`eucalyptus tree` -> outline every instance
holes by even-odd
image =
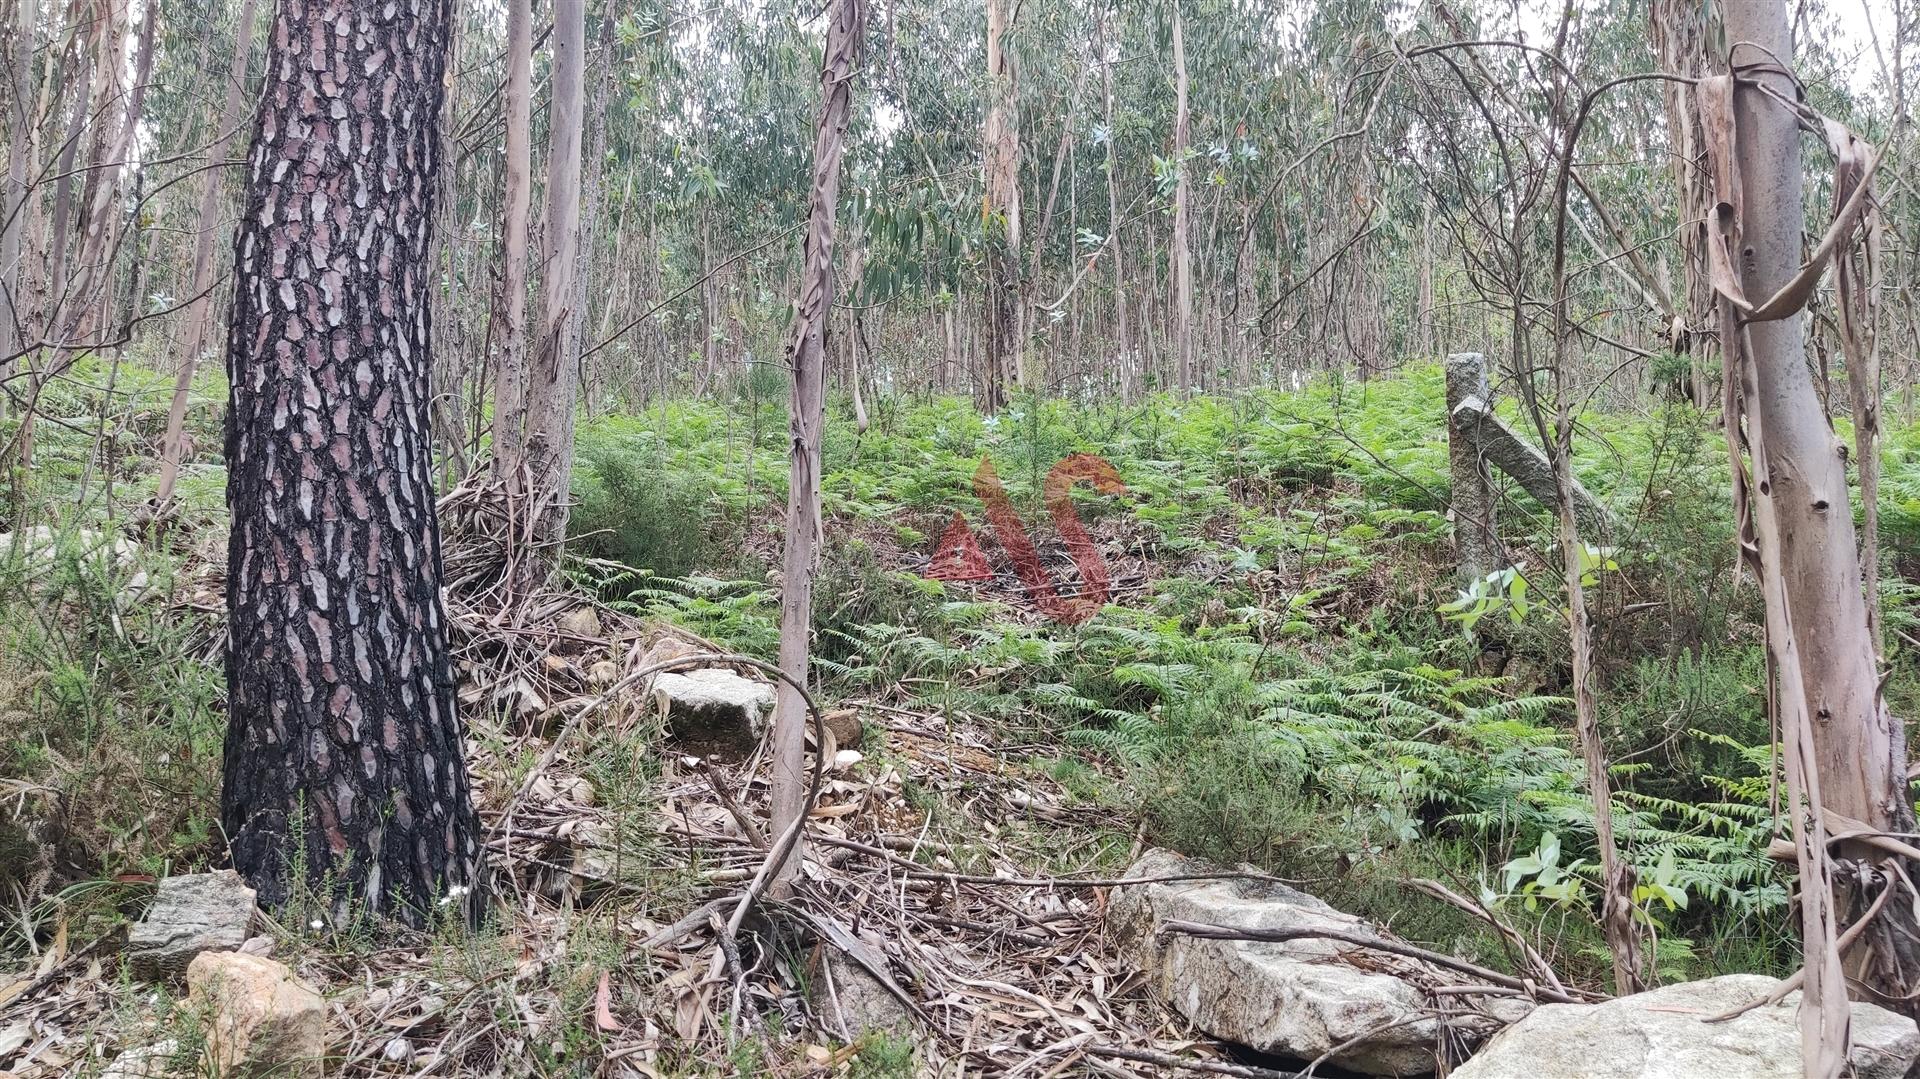
[[[184,451],[184,424],[191,393],[213,317],[214,242],[221,209],[225,169],[214,167],[207,169],[196,216],[195,236],[187,298],[185,343],[178,360],[178,368],[161,447],[161,468],[154,499],[163,506],[171,499]],[[241,0],[218,135],[208,147],[210,153],[221,153],[243,121],[246,83],[257,0]]]
[[[1193,350],[1193,287],[1190,242],[1190,166],[1191,132],[1188,100],[1189,84],[1180,0],[1170,0],[1172,64],[1176,98],[1171,161],[1175,175],[1170,250],[1170,271],[1173,281],[1173,333],[1176,344],[1176,384],[1182,394],[1190,393],[1194,386]]]
[[[1662,88],[1663,113],[1678,211],[1678,251],[1682,277],[1681,302],[1668,333],[1669,348],[1689,358],[1690,373],[1688,393],[1696,405],[1706,406],[1709,384],[1706,362],[1712,335],[1713,301],[1706,261],[1706,232],[1711,211],[1711,195],[1706,172],[1704,136],[1686,83],[1666,82]],[[1714,7],[1685,0],[1656,0],[1649,6],[1649,36],[1659,71],[1689,79],[1709,74],[1713,63],[1709,40]]]
[[[532,118],[531,66],[533,53],[532,0],[508,0],[505,43],[506,71],[502,100],[504,112],[503,209],[501,250],[500,342],[494,380],[493,454],[497,474],[511,487],[519,484],[525,438],[527,379],[527,276],[532,177],[531,146]]]
[[[1780,0],[1740,0],[1724,7],[1733,80],[1714,80],[1698,88],[1700,113],[1715,166],[1715,202],[1729,206],[1710,238],[1722,345],[1730,378],[1727,424],[1745,423],[1746,466],[1734,439],[1735,494],[1748,556],[1762,582],[1796,845],[1799,853],[1807,993],[1800,1012],[1808,1075],[1838,1075],[1844,1067],[1849,982],[1912,1014],[1920,977],[1920,926],[1915,926],[1906,858],[1871,841],[1872,836],[1910,833],[1915,829],[1903,725],[1882,697],[1879,658],[1862,577],[1845,457],[1807,363],[1803,305],[1804,180],[1799,117],[1781,104],[1797,97],[1790,12]],[[1839,935],[1852,923],[1870,944],[1842,959]],[[1887,893],[1905,890],[1907,898],[1886,905]],[[1836,207],[1836,220],[1850,232],[1846,212]],[[1835,199],[1851,194],[1836,182]]]
[[[524,588],[539,584],[557,567],[566,536],[578,391],[579,341],[571,332],[574,306],[579,301],[581,181],[585,83],[585,1],[556,4],[547,163],[543,319],[526,376],[524,430],[520,443],[528,476],[526,509],[530,519],[529,538],[533,546],[523,564],[528,572],[518,584]]]
[[[1015,384],[1025,383],[1026,315],[1023,282],[1019,263],[1022,244],[1021,195],[1019,181],[1021,158],[1018,100],[1019,82],[1018,67],[1009,37],[1017,5],[1011,0],[986,0],[986,98],[981,142],[985,183],[983,218],[988,227],[989,265],[986,274],[986,335],[985,406],[990,413],[1006,404],[1005,384],[1009,376]]]
[[[824,429],[823,369],[828,324],[834,296],[834,256],[843,151],[866,28],[866,0],[833,0],[829,7],[820,74],[821,93],[801,271],[787,356],[791,378],[788,494],[782,565],[779,665],[787,677],[779,686],[774,736],[772,810],[774,833],[781,836],[802,826],[807,795],[803,761],[807,710],[798,688],[808,681],[812,626],[812,578],[823,540],[820,503],[821,439]],[[784,864],[787,876],[797,870],[800,859],[790,856]]]
[[[6,108],[8,154],[5,187],[0,190],[0,378],[12,372],[13,356],[26,334],[19,305],[25,280],[22,239],[32,190],[29,180],[35,119],[33,93],[34,58],[39,10],[39,0],[17,0],[10,50]],[[4,399],[0,399],[0,416],[5,414]]]

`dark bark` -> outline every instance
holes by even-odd
[[[474,885],[479,848],[440,596],[441,554],[430,475],[431,239],[452,0],[405,0],[383,7],[342,0],[281,0],[268,41],[267,77],[250,156],[246,199],[235,240],[236,290],[229,323],[228,499],[233,519],[229,561],[229,709],[223,818],[235,865],[271,904],[288,897],[290,868],[302,866],[313,884],[330,879],[339,906],[355,900],[415,922],[445,892]]]

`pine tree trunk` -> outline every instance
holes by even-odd
[[[186,315],[188,333],[176,376],[162,448],[161,473],[154,502],[164,504],[171,498],[184,452],[184,422],[192,386],[205,345],[214,311],[211,296],[214,266],[213,253],[225,168],[210,168],[204,181],[198,210],[190,289],[191,302]],[[244,94],[257,0],[243,0],[235,30],[235,44],[220,122],[220,138],[209,147],[209,155],[225,153],[244,114]]]
[[[330,877],[340,908],[357,901],[417,923],[443,893],[474,885],[480,853],[440,594],[441,551],[430,477],[431,239],[452,0],[398,0],[384,17],[356,0],[282,0],[269,37],[267,80],[250,155],[247,194],[235,241],[235,293],[229,323],[229,698],[223,821],[235,865],[271,904],[286,899],[296,866],[315,884]]]

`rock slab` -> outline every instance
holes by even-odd
[[[661,673],[653,679],[653,695],[673,737],[682,742],[751,748],[764,732],[775,702],[774,687],[725,669],[703,668],[680,673]]]
[[[234,952],[204,952],[188,968],[189,999],[205,1009],[207,1026],[206,1069],[222,1079],[315,1079],[324,1075],[327,1031],[326,1006],[322,996],[281,963],[265,957]]]
[[[118,1054],[100,1074],[100,1079],[170,1079],[177,1074],[172,1066],[174,1057],[179,1053],[178,1043],[171,1038],[150,1046],[129,1049]]]
[[[1315,897],[1274,881],[1239,878],[1147,883],[1116,888],[1109,909],[1108,926],[1132,961],[1148,974],[1159,994],[1198,1028],[1218,1038],[1270,1054],[1310,1060],[1343,1046],[1329,1058],[1338,1067],[1373,1075],[1422,1075],[1435,1071],[1436,1027],[1421,993],[1394,971],[1418,977],[1426,968],[1379,952],[1364,952],[1364,968],[1344,961],[1354,946],[1319,938],[1276,943],[1214,940],[1177,936],[1156,939],[1156,926],[1170,919],[1252,929],[1315,927],[1374,934],[1365,921],[1337,910]],[[1128,877],[1167,877],[1220,871],[1216,867],[1163,850],[1152,850],[1127,870]]]
[[[1494,1037],[1478,1054],[1453,1072],[1453,1079],[1509,1079],[1516,1076],[1593,1079],[1797,1079],[1802,1073],[1796,1010],[1800,994],[1791,994],[1779,1005],[1758,1007],[1724,1023],[1707,1023],[1702,1020],[1763,997],[1777,987],[1778,980],[1761,975],[1738,974],[1667,986],[1598,1004],[1546,1004]],[[1852,1004],[1850,1074],[1858,1079],[1900,1079],[1920,1053],[1920,1036],[1911,1020],[1863,1001]]]
[[[128,941],[128,961],[136,977],[152,981],[182,978],[192,961],[204,952],[237,950],[249,939],[249,928],[255,908],[255,892],[235,872],[225,871],[169,877],[159,882],[156,898],[145,917],[131,929]]]

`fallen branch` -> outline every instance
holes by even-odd
[[[1492,927],[1518,949],[1536,975],[1554,990],[1565,992],[1565,985],[1544,957],[1518,931],[1496,919],[1484,906],[1457,893],[1437,881],[1426,879],[1409,881],[1415,889],[1459,908]]]
[[[908,870],[903,875],[909,879],[1000,886],[1066,888],[1106,888],[1141,884],[1220,880],[1253,880],[1291,885],[1297,882],[1262,874],[1241,871],[1124,878],[1020,877],[961,873],[927,869],[924,865],[875,846],[837,837],[822,835],[814,838],[817,842],[879,857]]]

